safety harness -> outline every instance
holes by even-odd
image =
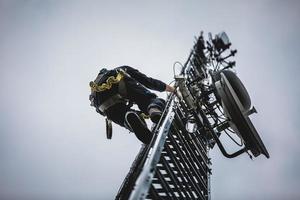
[[[97,112],[105,116],[105,111],[109,108],[119,103],[123,103],[131,107],[131,105],[134,103],[129,101],[126,97],[127,97],[127,91],[124,79],[124,77],[130,77],[130,76],[127,72],[122,69],[117,69],[117,74],[114,76],[109,76],[106,80],[105,82],[100,84],[101,80],[105,74],[98,76],[95,80],[90,82],[90,86],[92,94],[90,97],[91,102],[91,106],[95,107]],[[112,96],[99,105],[95,104],[94,102],[95,94],[98,92],[103,92],[111,89],[115,84],[118,84],[118,93]],[[112,127],[111,120],[107,118],[106,119],[106,127],[107,139],[111,139],[112,135]],[[140,113],[140,116],[145,119],[149,118],[149,116],[143,113]]]
[[[100,112],[100,114],[105,115],[105,111],[112,106],[118,103],[123,103],[128,104],[130,100],[126,99],[127,93],[126,84],[125,86],[124,77],[126,76],[130,77],[130,75],[126,73],[123,69],[117,69],[117,74],[114,76],[109,76],[104,83],[100,83],[102,78],[105,74],[101,74],[103,75],[97,77],[95,81],[90,81],[90,86],[92,94],[94,94],[97,92],[103,92],[109,90],[114,86],[112,85],[118,84],[118,93],[112,96],[102,103],[100,104],[102,105],[97,105],[93,104],[92,106],[95,106],[98,113],[98,109]]]

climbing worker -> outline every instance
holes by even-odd
[[[145,144],[149,144],[152,138],[152,132],[148,129],[144,119],[142,116],[149,116],[153,123],[158,123],[165,105],[165,101],[162,99],[157,97],[157,95],[149,91],[148,89],[154,90],[162,92],[162,91],[173,92],[175,91],[174,87],[168,85],[161,81],[147,76],[136,69],[129,66],[122,66],[109,70],[105,68],[101,69],[95,80],[90,82],[91,92],[90,98],[91,106],[95,107],[97,112],[107,117],[107,120],[111,120],[117,124],[135,133],[136,137]],[[135,103],[140,110],[138,111],[131,108]]]

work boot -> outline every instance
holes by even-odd
[[[153,107],[151,108],[150,108],[148,112],[149,112],[150,118],[153,123],[158,123],[161,117],[162,113],[162,111],[160,109]]]
[[[148,129],[146,122],[141,119],[137,113],[133,111],[129,111],[128,113],[127,111],[125,118],[128,125],[131,130],[132,131],[133,131],[138,139],[145,144],[149,144],[151,141],[153,133]]]

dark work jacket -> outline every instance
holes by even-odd
[[[165,91],[166,87],[165,83],[161,81],[147,76],[136,69],[132,67],[128,66],[122,66],[116,68],[112,70],[108,70],[103,76],[100,81],[99,84],[106,82],[107,78],[111,76],[116,76],[118,68],[119,69],[123,69],[126,73],[130,75],[130,77],[129,78],[125,77],[125,81],[129,81],[131,82],[135,81],[141,84],[147,88],[152,90],[161,91],[159,92]],[[96,103],[95,107],[100,105],[106,100],[113,95],[117,93],[118,93],[118,84],[114,84],[110,90],[108,90],[101,92],[96,92],[95,96],[96,96]]]
[[[149,89],[153,90],[160,91],[160,92],[165,91],[166,87],[166,84],[163,82],[159,80],[148,77],[144,74],[140,72],[136,69],[129,66],[122,66],[115,69],[122,69],[128,73],[132,78],[143,85]]]

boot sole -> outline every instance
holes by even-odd
[[[130,113],[126,116],[127,120],[127,121],[130,125],[137,138],[145,144],[149,144],[151,141],[152,137],[152,133],[135,113]]]

